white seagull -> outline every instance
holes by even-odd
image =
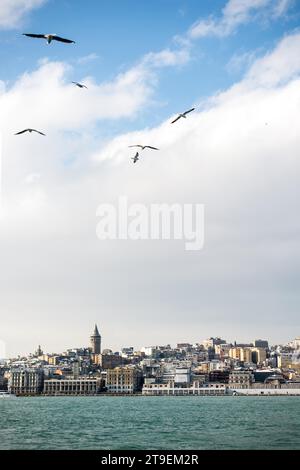
[[[195,108],[191,108],[193,109],[188,110],[183,113],[179,114],[176,119],[175,119],[170,123],[172,124],[179,120],[181,118],[186,118],[186,115],[195,110]]]
[[[139,159],[139,153],[137,152],[135,156],[131,158],[133,161],[133,163],[136,163]]]
[[[72,81],[72,83],[76,85],[77,87],[82,88],[87,88],[85,89],[89,88],[85,85],[78,82],[76,82]]]
[[[15,133],[15,135],[20,135],[25,133],[28,132],[30,133],[35,132],[41,135],[45,136],[46,134],[43,133],[35,129],[27,128],[29,129],[25,129],[19,132]]]
[[[23,35],[29,37],[33,38],[37,38],[46,39],[48,44],[50,44],[53,40],[65,43],[75,43],[75,41],[63,38],[55,34],[37,34],[27,33],[23,33]]]
[[[140,150],[145,150],[146,148],[154,150],[159,150],[158,148],[151,146],[147,145],[143,145],[138,144],[134,145],[130,145],[129,148],[137,147],[142,149]]]

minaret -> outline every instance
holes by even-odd
[[[92,352],[92,354],[100,354],[101,352],[101,337],[98,330],[96,323],[93,334],[90,337],[90,341]]]

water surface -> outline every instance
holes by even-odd
[[[43,397],[8,399],[0,399],[0,449],[110,449],[140,449],[144,450],[183,449],[300,449],[300,397],[108,397]]]

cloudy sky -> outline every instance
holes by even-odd
[[[198,342],[211,335],[218,335],[230,341],[247,341],[262,337],[273,343],[286,342],[299,334],[300,223],[299,214],[300,186],[300,4],[291,0],[151,0],[114,0],[110,2],[90,0],[0,0],[0,121],[1,143],[0,292],[0,338],[7,346],[7,355],[29,353],[39,344],[48,352],[86,345],[94,323],[98,323],[105,347],[140,346],[188,341]],[[186,251],[181,240],[119,240],[101,241],[96,237],[97,209],[103,203],[117,204],[120,195],[127,196],[130,203],[205,204],[205,245],[202,251]],[[75,40],[76,44],[51,43],[22,36],[22,32],[55,33]],[[160,147],[160,152],[145,151],[138,164],[132,165],[130,145],[139,141]],[[14,136],[15,132],[27,127],[35,127],[45,132],[47,136],[32,135]],[[197,110],[171,127],[170,122],[176,114],[193,106]],[[83,91],[71,84],[72,80],[84,82],[89,88]]]

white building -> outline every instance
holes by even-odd
[[[194,396],[210,396],[225,395],[227,392],[227,388],[225,384],[207,384],[207,386],[203,386],[200,382],[195,381],[193,384],[187,387],[180,387],[176,386],[174,382],[170,382],[166,384],[150,383],[144,383],[142,391],[142,394],[148,396],[185,396],[189,395]]]
[[[44,381],[44,394],[47,395],[95,395],[99,392],[100,388],[100,383],[99,379],[93,378],[79,378],[77,379],[50,379]]]

